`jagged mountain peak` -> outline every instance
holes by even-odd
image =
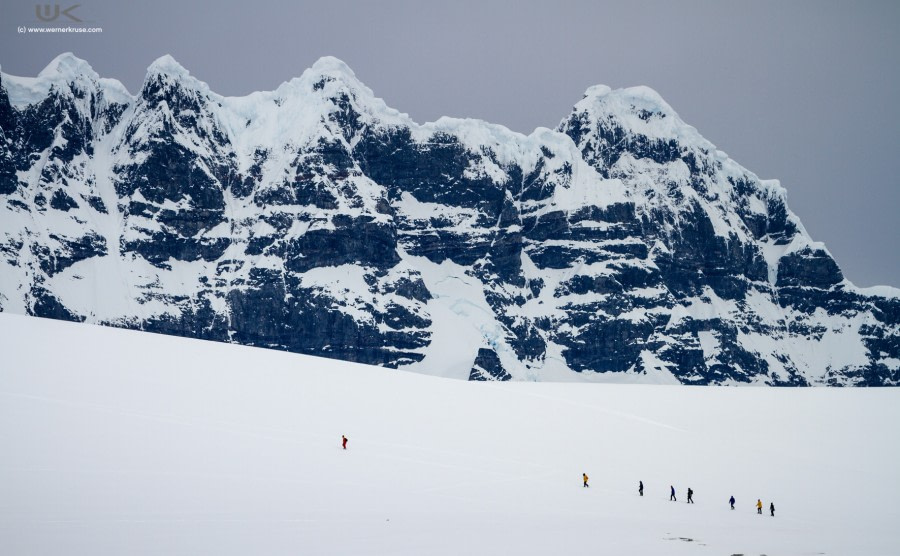
[[[250,97],[259,95],[272,96],[280,102],[284,102],[293,99],[298,100],[313,97],[333,97],[342,92],[351,93],[354,97],[375,98],[374,92],[359,80],[355,73],[346,63],[339,59],[331,56],[320,57],[311,67],[304,70],[298,77],[294,77],[283,83],[272,92],[266,91],[251,93]]]
[[[113,79],[102,79],[88,62],[69,52],[55,56],[36,77],[23,77],[6,74],[2,74],[2,85],[6,89],[11,105],[21,110],[28,106],[40,103],[54,90],[59,94],[74,94],[79,97],[88,96],[101,90],[109,89],[112,96],[119,98],[128,93],[121,83]]]
[[[56,57],[38,74],[37,78],[42,78],[71,80],[82,75],[86,75],[95,79],[99,79],[99,77],[90,64],[86,61],[76,56],[71,52],[65,52]]]
[[[360,117],[368,124],[380,123],[405,125],[411,123],[408,116],[390,107],[356,76],[355,72],[344,62],[336,57],[326,56],[320,58],[299,76],[284,83],[270,94],[262,92],[263,96],[271,96],[279,106],[285,105],[283,112],[293,112],[299,110],[306,112],[313,111],[328,114],[338,110],[353,118]]]
[[[177,92],[196,98],[212,99],[221,100],[220,96],[212,92],[207,83],[195,77],[171,55],[166,54],[153,61],[148,68],[139,95],[144,101],[153,104],[168,97]]]
[[[223,108],[217,114],[237,148],[241,170],[252,166],[256,151],[281,151],[288,159],[292,156],[281,148],[285,143],[297,147],[316,143],[320,140],[350,142],[364,129],[379,127],[401,127],[414,125],[407,115],[391,108],[368,87],[361,82],[349,66],[337,58],[328,56],[321,58],[299,75],[283,83],[274,90],[254,92],[244,96],[228,97],[214,97]]]
[[[715,150],[714,146],[693,127],[685,123],[676,112],[657,91],[647,86],[636,86],[617,89],[613,89],[605,85],[595,85],[587,89],[580,101],[575,104],[571,113],[561,122],[559,129],[565,131],[575,118],[585,123],[619,126],[630,132],[642,135],[652,140],[677,140],[685,144],[699,146],[709,151]]]
[[[148,66],[147,75],[156,75],[161,74],[186,78],[190,77],[190,72],[179,63],[171,54],[166,54],[156,59]]]
[[[627,108],[632,112],[640,114],[645,118],[654,118],[663,119],[669,117],[679,118],[677,114],[658,92],[650,87],[644,85],[615,89],[606,85],[598,84],[588,88],[583,95],[581,100],[575,106],[581,109],[602,108]]]

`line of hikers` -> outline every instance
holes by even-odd
[[[687,503],[693,504],[693,490],[689,487],[687,490]],[[675,490],[674,486],[670,486],[670,501],[677,501]],[[583,487],[589,487],[589,478],[587,474],[583,472]],[[763,505],[760,499],[758,499],[756,506],[758,514],[762,514]],[[342,435],[342,447],[345,451],[347,448],[348,438],[344,435]],[[639,482],[639,495],[643,497],[644,491],[644,486],[641,479]],[[731,509],[735,510],[735,500],[734,496],[730,496],[729,502]],[[769,508],[772,516],[774,517],[775,508],[773,501]]]
[[[687,503],[694,504],[693,495],[694,491],[689,487],[687,490]],[[670,485],[670,501],[677,501],[676,493],[674,486]],[[760,498],[758,499],[756,505],[757,513],[761,515],[762,514],[763,504]],[[589,478],[586,473],[583,473],[583,487],[589,487]],[[638,491],[640,496],[644,496],[644,486],[642,480],[640,480]],[[732,495],[729,500],[731,510],[735,510],[735,497]],[[774,517],[775,509],[774,502],[771,502],[769,509],[772,517]]]

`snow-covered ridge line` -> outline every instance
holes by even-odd
[[[368,87],[361,82],[346,63],[332,56],[321,57],[298,77],[285,81],[272,91],[259,91],[240,96],[224,96],[216,93],[170,55],[160,56],[149,65],[140,92],[132,95],[118,80],[100,77],[88,63],[68,51],[56,57],[35,78],[2,74],[2,83],[13,106],[20,110],[39,103],[54,90],[60,91],[74,85],[82,89],[95,88],[103,94],[106,101],[127,105],[134,104],[150,84],[162,80],[170,85],[194,91],[217,107],[213,115],[227,131],[244,171],[251,165],[253,153],[260,149],[271,149],[287,143],[301,144],[310,139],[309,130],[317,128],[324,114],[333,109],[324,100],[348,92],[371,126],[408,128],[416,141],[425,142],[437,132],[454,135],[473,149],[490,148],[503,165],[524,160],[536,161],[543,146],[552,145],[576,154],[577,149],[570,136],[555,129],[537,128],[528,134],[513,131],[502,125],[471,118],[442,117],[433,122],[417,123],[406,114],[390,107]],[[593,117],[614,118],[652,139],[675,139],[711,151],[726,165],[735,166],[734,162],[699,134],[695,128],[683,122],[669,104],[653,89],[643,86],[614,89],[604,85],[596,85],[588,88],[573,110],[589,113]],[[768,182],[766,186],[776,194],[781,188]],[[735,171],[747,173],[746,169],[736,165]]]
[[[196,77],[173,57],[167,53],[149,64],[141,89],[145,88],[149,80],[161,77],[199,91],[231,111],[234,117],[266,116],[248,112],[248,106],[272,103],[280,104],[296,97],[308,102],[310,86],[325,78],[330,78],[363,96],[370,107],[384,121],[411,127],[426,135],[435,132],[455,132],[483,128],[484,137],[494,137],[497,143],[511,140],[520,143],[530,137],[539,136],[543,141],[552,140],[555,134],[559,141],[565,142],[565,136],[547,128],[537,128],[528,135],[513,131],[500,124],[494,124],[477,119],[445,116],[434,122],[415,123],[408,115],[390,107],[368,87],[357,78],[354,71],[343,61],[333,56],[323,56],[299,76],[287,80],[273,90],[253,92],[243,96],[225,96],[215,93],[206,82]],[[98,84],[118,103],[129,103],[138,99],[141,93],[131,94],[119,80],[99,76],[89,63],[70,52],[65,52],[56,57],[35,77],[18,76],[1,72],[3,85],[7,90],[11,104],[20,110],[40,102],[49,95],[52,88],[68,85],[81,77]],[[583,100],[575,106],[582,106],[588,100],[616,103],[622,105],[638,103],[638,109],[659,111],[673,115],[666,128],[672,131],[685,127],[684,133],[694,130],[692,137],[699,137],[694,128],[683,123],[674,111],[657,92],[644,85],[613,90],[604,85],[595,85],[588,89]],[[487,139],[484,145],[493,142]]]

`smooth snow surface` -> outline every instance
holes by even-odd
[[[471,383],[285,353],[0,313],[0,447],[0,555],[204,554],[448,554],[887,555],[900,553],[900,475],[896,472],[900,453],[900,389],[822,389],[718,388],[552,383]],[[756,515],[753,505],[757,498],[776,504],[776,517]],[[696,505],[684,504],[687,487],[694,488]],[[669,484],[676,487],[679,502],[668,502]],[[590,489],[581,487],[581,472],[590,475]],[[341,434],[349,436],[348,451],[340,450]],[[637,497],[638,480],[644,480],[645,497]],[[731,512],[726,501],[734,494],[738,508]]]

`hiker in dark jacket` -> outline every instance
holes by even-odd
[[[774,517],[775,508],[774,506],[774,502],[770,503],[770,508],[771,516]]]
[[[674,486],[670,486],[671,492],[670,497],[670,501],[677,501],[677,498],[676,498]]]
[[[735,509],[734,504],[735,506],[735,499],[733,495],[732,494],[729,501],[731,509],[733,510]]]
[[[643,496],[643,491],[644,489],[642,481],[639,481],[639,495],[642,496]]]
[[[687,491],[687,503],[693,504],[694,502],[692,498],[693,494],[693,490],[689,487]]]

